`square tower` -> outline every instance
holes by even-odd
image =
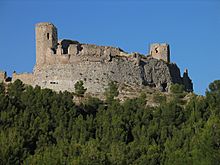
[[[154,58],[160,60],[162,60],[169,63],[170,61],[170,52],[169,45],[165,43],[160,44],[158,43],[154,43],[150,45],[150,55]]]

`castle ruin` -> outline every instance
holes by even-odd
[[[170,61],[170,54],[169,45],[165,43],[162,44],[156,43],[152,44],[150,46],[150,55],[154,58],[160,60],[162,60],[169,63]]]
[[[21,74],[13,73],[12,78],[12,83],[17,79],[21,80],[26,84],[34,86],[38,85],[44,88],[49,88],[58,91],[74,91],[74,84],[81,79],[83,81],[88,93],[95,94],[103,93],[109,82],[113,81],[121,85],[127,85],[135,87],[148,86],[154,87],[164,91],[168,91],[171,84],[174,83],[184,84],[186,91],[193,91],[193,86],[191,80],[188,76],[188,72],[184,72],[183,78],[181,77],[179,68],[176,64],[170,63],[170,53],[168,44],[152,44],[150,47],[150,52],[146,55],[142,55],[138,53],[128,53],[119,48],[108,46],[99,46],[92,44],[84,44],[77,41],[64,39],[62,40],[58,40],[57,28],[51,23],[38,23],[35,28],[36,34],[36,64],[32,73],[23,73]],[[0,71],[0,81],[6,79],[6,74]]]

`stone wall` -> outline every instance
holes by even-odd
[[[165,43],[160,44],[158,43],[153,43],[155,44],[151,44],[150,47],[150,54],[153,58],[157,58],[156,59],[165,61],[169,63],[170,61],[170,54],[169,45]]]
[[[12,76],[12,83],[16,80],[18,79],[22,81],[24,83],[29,85],[33,85],[34,83],[34,78],[32,73],[25,73],[17,74],[15,71]]]
[[[2,71],[0,71],[0,83],[5,81],[6,77],[7,77],[6,72]]]
[[[129,55],[120,49],[108,46],[99,46],[91,44],[80,44],[80,43],[76,41],[66,40],[61,40],[63,41],[59,41],[57,48],[55,50],[49,47],[48,46],[47,51],[45,55],[45,60],[44,65],[63,64],[72,64],[77,62],[88,61],[93,62],[110,61],[112,57],[124,55]]]
[[[63,64],[45,65],[39,70],[36,69],[34,72],[34,79],[35,77],[34,85],[38,85],[44,88],[49,88],[58,91],[74,91],[74,86],[77,81],[81,80],[83,81],[88,93],[96,94],[103,93],[109,82],[113,81],[118,83],[119,86],[127,85],[135,87],[147,86],[151,86],[159,89],[162,91],[168,91],[169,87],[172,83],[178,83],[183,84],[179,68],[174,64],[167,64],[166,62],[152,58],[143,59],[135,58],[140,60],[137,65],[137,61],[131,60],[129,58],[117,57],[112,57],[111,61],[107,62],[99,61],[85,61],[77,62],[73,64]]]
[[[86,88],[88,89],[87,92],[94,93],[100,93],[104,92],[104,91],[107,86],[109,82],[114,81],[120,84],[130,84],[134,86],[139,86],[143,84],[143,80],[141,76],[142,71],[140,66],[134,65],[132,61],[128,62],[121,58],[113,58],[112,61],[107,63],[103,62],[96,62],[84,61],[79,63],[71,64],[64,64],[48,65],[43,67],[39,70],[35,70],[34,74],[35,80],[35,85],[39,85],[44,88],[49,88],[53,89],[57,91],[61,90],[62,91],[66,90],[70,91],[74,91],[74,85],[77,81],[82,80]]]

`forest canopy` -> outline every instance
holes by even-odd
[[[98,98],[90,97],[78,104],[73,101],[74,94],[66,91],[57,93],[49,89],[42,89],[38,86],[34,87],[24,85],[20,80],[17,80],[6,88],[4,84],[0,83],[0,164],[37,164],[41,165],[70,164],[88,165],[111,164],[115,165],[134,164],[152,165],[161,164],[167,165],[171,164],[186,165],[190,164],[201,165],[217,165],[220,161],[220,80],[217,80],[210,84],[205,96],[198,96],[194,94],[188,95],[179,87],[174,85],[171,99],[165,99],[157,96],[157,100],[162,100],[159,106],[153,107],[146,106],[147,97],[142,93],[139,98],[128,99],[121,103],[116,97],[118,95],[117,88],[113,83],[106,91],[106,100],[99,100]],[[80,82],[75,86],[78,90],[78,95],[82,96],[86,90]]]

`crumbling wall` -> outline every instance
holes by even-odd
[[[33,85],[34,83],[34,77],[32,73],[25,73],[17,74],[15,71],[12,75],[12,83],[18,79],[22,81],[24,84]]]
[[[34,72],[35,80],[35,84],[40,86],[44,88],[49,88],[57,91],[61,90],[62,91],[66,90],[70,91],[74,91],[74,85],[77,81],[81,80],[84,82],[84,86],[87,88],[87,92],[93,93],[103,93],[109,82],[114,81],[120,84],[129,84],[133,86],[140,86],[143,84],[143,80],[141,77],[142,72],[140,66],[135,65],[131,62],[126,61],[120,58],[113,58],[111,62],[107,63],[101,62],[97,62],[83,61],[79,63],[72,65],[70,64],[66,65],[60,64],[52,65],[48,65],[41,68],[41,70],[37,70]]]
[[[0,71],[0,83],[5,81],[5,80],[7,76],[6,72],[2,71]]]
[[[35,85],[39,85],[44,88],[49,88],[58,91],[63,91],[67,90],[70,91],[74,91],[74,85],[77,81],[81,80],[84,82],[84,86],[88,89],[87,92],[92,93],[103,93],[109,82],[114,81],[121,85],[125,84],[134,87],[140,87],[144,85],[155,87],[163,91],[168,91],[169,87],[174,81],[174,77],[172,76],[177,76],[175,82],[182,83],[182,80],[180,75],[179,68],[175,65],[170,68],[166,62],[152,58],[145,59],[141,59],[141,56],[137,54],[133,54],[132,57],[127,58],[119,57],[113,57],[108,63],[104,62],[96,61],[83,61],[73,64],[60,64],[48,65],[43,67],[39,70],[35,70],[34,74],[35,80]]]
[[[73,64],[84,61],[97,62],[108,62],[110,61],[112,57],[129,55],[129,54],[122,51],[121,49],[108,46],[99,46],[91,44],[80,44],[79,42],[75,41],[67,40],[59,41],[59,42],[55,51],[54,50],[53,48],[48,47],[45,56],[45,60],[44,65],[65,64]]]
[[[169,63],[170,61],[170,54],[169,45],[165,43],[161,44],[157,43],[153,43],[155,44],[151,44],[150,47],[150,55],[154,58],[159,59],[157,60],[162,60]]]

